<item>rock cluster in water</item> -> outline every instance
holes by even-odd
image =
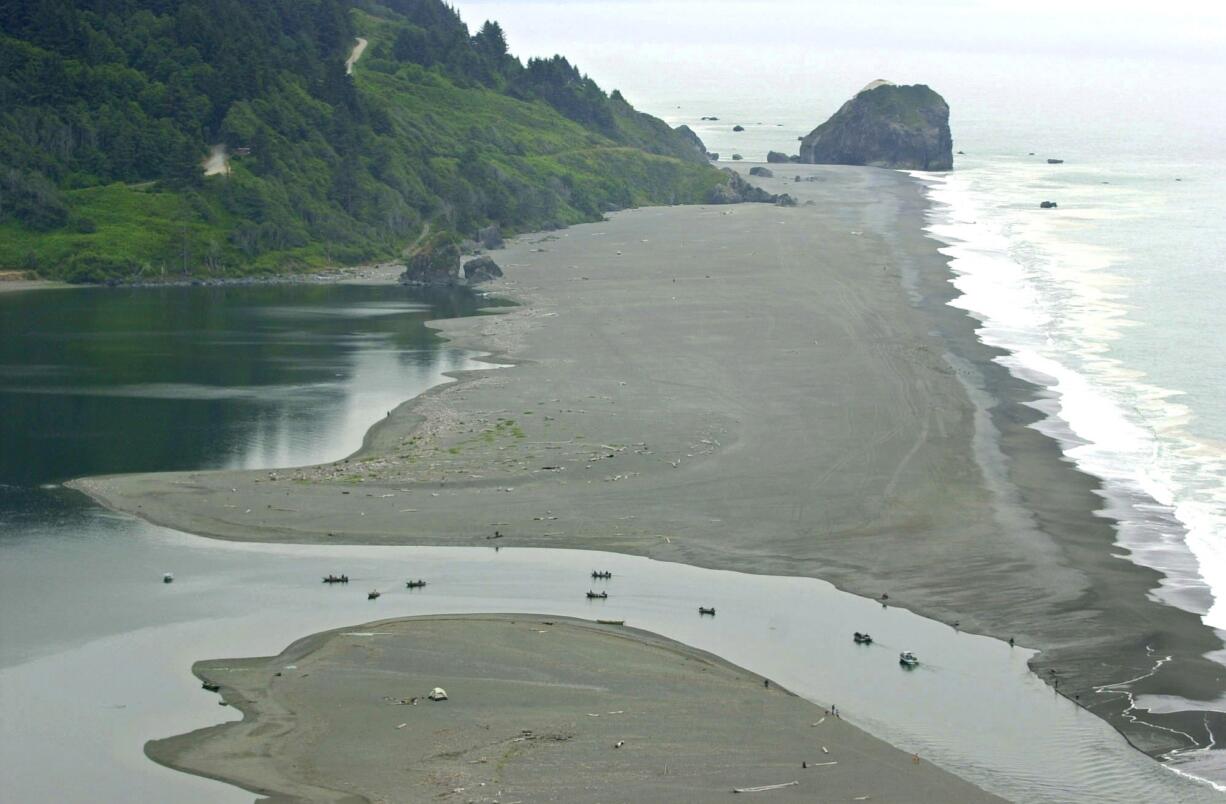
[[[952,139],[949,124],[949,106],[939,94],[923,84],[902,86],[875,80],[847,102],[828,120],[802,139],[799,160],[805,163],[858,165],[917,170],[951,170],[953,165]]]

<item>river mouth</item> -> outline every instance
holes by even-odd
[[[93,535],[76,541],[31,539],[9,553],[4,612],[16,612],[49,583],[64,591],[55,605],[27,606],[20,616],[25,656],[5,650],[0,678],[7,715],[2,725],[10,788],[21,801],[45,798],[53,786],[59,800],[173,798],[178,801],[250,801],[250,794],[214,782],[172,772],[143,759],[143,742],[201,728],[234,716],[190,674],[191,663],[204,658],[272,655],[305,634],[403,616],[502,612],[619,620],[712,653],[767,677],[820,705],[836,704],[849,722],[1014,801],[1199,800],[1212,794],[1130,748],[1108,724],[1054,693],[1027,669],[1028,650],[971,634],[847,593],[815,579],[749,575],[592,551],[538,549],[283,545],[221,542],[178,533],[81,504],[74,515]],[[899,666],[898,653],[913,650],[922,663],[910,672]],[[876,641],[870,647],[853,643],[852,631],[869,631]],[[321,583],[328,573],[348,574],[347,586]],[[108,626],[89,622],[91,611],[105,611]],[[409,577],[428,580],[425,589],[406,589]],[[67,783],[56,772],[66,763],[76,770]],[[717,617],[699,616],[698,606],[715,606]],[[593,581],[593,570],[611,571],[612,579]],[[588,600],[587,591],[608,591],[608,599]],[[16,625],[17,614],[5,615],[5,631]],[[160,582],[165,571],[175,572],[173,584]]]
[[[339,457],[356,448],[372,418],[445,379],[445,372],[475,367],[470,353],[449,349],[423,326],[428,319],[473,314],[477,302],[423,304],[387,296],[403,289],[226,289],[76,293],[62,309],[113,323],[96,340],[83,328],[45,328],[45,318],[3,316],[36,339],[8,338],[6,369],[29,368],[19,387],[0,396],[19,415],[3,417],[6,448],[0,545],[0,701],[8,714],[0,726],[10,790],[18,800],[251,800],[247,792],[159,767],[141,753],[145,741],[193,730],[233,716],[189,674],[194,661],[222,656],[272,655],[305,634],[405,615],[501,612],[616,619],[719,655],[821,704],[836,704],[851,723],[1008,798],[1025,801],[1197,800],[1210,794],[1134,751],[1105,722],[1060,697],[1026,669],[1028,652],[841,592],[821,581],[716,571],[613,554],[564,550],[267,545],[218,542],[183,534],[100,509],[73,492],[37,487],[87,472],[294,465]],[[55,386],[82,365],[108,366],[107,360],[150,369],[137,377],[111,371],[103,388]],[[610,570],[609,599],[588,601],[594,569]],[[137,322],[103,309],[126,300],[145,310]],[[916,651],[922,664],[910,674],[897,665],[900,650]],[[329,587],[320,581],[329,573],[347,573],[351,584]],[[875,635],[871,648],[852,643],[854,630]],[[423,591],[404,588],[409,577],[429,580]],[[715,606],[717,618],[699,617],[698,606]],[[332,382],[335,393],[309,392]],[[169,338],[172,322],[186,334]]]

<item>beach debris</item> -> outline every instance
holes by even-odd
[[[733,788],[733,793],[752,793],[772,791],[798,785],[798,780],[784,783],[741,788]]]
[[[829,754],[829,750],[826,746],[822,746],[821,749],[824,754]]]
[[[168,584],[174,582],[174,576],[172,572],[167,572],[162,575],[162,580],[164,584]]]
[[[816,722],[811,724],[811,727],[815,727],[821,725],[826,719],[826,717],[822,717],[819,721]]]
[[[624,746],[625,742],[624,740],[620,740],[615,743],[613,747],[616,749],[619,749]]]
[[[398,725],[397,724],[396,729],[404,729],[407,725],[407,723],[402,723]]]
[[[820,767],[837,765],[839,763],[836,761],[829,761],[825,762],[815,763],[810,764],[808,763],[802,762],[802,767],[807,768],[813,768]]]
[[[448,696],[445,690],[440,687],[434,687],[427,697],[432,701],[444,701],[448,700]]]

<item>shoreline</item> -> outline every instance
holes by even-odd
[[[301,637],[275,657],[199,661],[192,670],[202,681],[219,685],[222,701],[242,711],[244,719],[145,744],[146,756],[167,767],[233,784],[274,800],[351,801],[416,800],[463,791],[474,801],[565,796],[566,800],[605,800],[614,788],[620,800],[665,801],[729,793],[733,786],[797,782],[774,793],[781,800],[810,801],[815,796],[940,802],[1001,800],[948,772],[893,747],[764,678],[713,655],[649,632],[570,618],[519,614],[472,614],[393,618]],[[425,692],[442,684],[450,699],[444,703],[425,701]],[[416,692],[417,706],[398,703]]]
[[[392,417],[370,428],[360,452],[336,464],[274,472],[220,473],[191,472],[162,475],[88,479],[71,484],[108,506],[161,524],[213,537],[246,540],[429,544],[487,544],[484,537],[505,518],[510,542],[518,546],[593,547],[718,568],[737,569],[747,564],[752,571],[771,574],[810,575],[828,580],[844,590],[871,597],[888,587],[892,601],[932,618],[948,622],[960,620],[964,630],[1015,638],[1043,650],[1031,667],[1051,683],[1047,670],[1058,670],[1061,693],[1103,716],[1139,749],[1158,755],[1201,738],[1195,735],[1211,719],[1218,728],[1222,715],[1191,712],[1148,718],[1158,722],[1156,729],[1132,721],[1125,694],[1103,686],[1145,675],[1154,668],[1152,634],[1173,635],[1172,644],[1156,646],[1178,651],[1177,660],[1163,665],[1160,674],[1139,679],[1130,692],[1164,692],[1210,701],[1219,691],[1215,676],[1220,667],[1202,656],[1222,645],[1195,617],[1148,601],[1147,594],[1161,576],[1112,556],[1114,540],[1110,523],[1095,516],[1097,482],[1065,465],[1056,444],[1029,427],[1039,416],[1026,405],[1040,391],[1014,378],[992,360],[1000,353],[978,342],[968,315],[945,304],[957,294],[948,283],[948,267],[917,218],[914,180],[885,173],[856,173],[854,169],[825,169],[799,165],[766,184],[773,191],[795,172],[819,176],[818,185],[785,183],[788,191],[817,189],[819,199],[858,193],[857,209],[872,213],[848,224],[862,224],[868,218],[878,218],[882,230],[871,233],[878,241],[874,256],[889,259],[880,278],[866,273],[854,279],[887,287],[891,283],[936,331],[915,327],[910,334],[926,343],[917,348],[897,333],[879,349],[869,349],[870,356],[905,373],[907,360],[923,363],[920,382],[929,384],[917,406],[904,390],[897,401],[922,437],[904,441],[886,458],[866,466],[868,483],[888,501],[877,505],[853,498],[857,489],[837,488],[822,499],[842,511],[823,517],[806,516],[804,502],[795,517],[814,533],[816,529],[827,531],[825,540],[806,538],[799,528],[772,527],[768,545],[727,536],[728,527],[701,521],[712,519],[690,506],[679,511],[676,493],[671,500],[645,499],[658,512],[652,527],[625,527],[611,534],[599,517],[581,517],[571,510],[568,530],[602,531],[575,539],[563,533],[528,533],[532,530],[563,530],[549,524],[563,519],[546,506],[562,491],[555,482],[548,493],[534,495],[533,506],[483,506],[460,517],[452,507],[417,498],[422,490],[436,497],[465,495],[466,502],[510,488],[509,495],[521,491],[520,483],[540,483],[540,470],[526,471],[526,465],[511,467],[494,479],[470,475],[487,467],[499,456],[492,450],[484,450],[484,460],[466,461],[445,457],[458,442],[462,453],[470,448],[455,432],[463,415],[474,416],[474,411],[457,404],[486,387],[484,401],[490,401],[489,386],[504,387],[513,380],[490,377],[486,371],[453,373],[458,382],[437,387],[397,408]],[[321,526],[312,531],[294,517],[275,516],[253,524],[228,522],[215,515],[222,486],[243,487],[242,498],[254,507],[271,494],[284,501],[284,494],[270,490],[268,479],[284,473],[321,495],[327,489],[364,487],[391,491],[411,484],[414,504],[431,506],[429,516],[407,518],[428,521],[410,534],[390,511],[378,523],[367,517],[360,532],[337,527],[324,536]],[[541,288],[521,285],[518,268],[507,271],[512,280],[488,287],[526,306],[498,316],[432,323],[456,346],[485,352],[487,362],[508,366],[513,355],[518,366],[539,368],[543,361],[521,355],[538,317],[559,315],[564,309],[555,298],[542,300]],[[675,470],[685,463],[684,473],[696,476],[684,486],[717,484],[713,464],[726,463],[726,455],[744,450],[745,420],[729,415],[727,409],[705,428],[693,426],[695,417],[683,416],[689,438],[666,444]],[[436,443],[430,469],[390,476],[398,467],[386,458],[389,451],[403,449],[410,440]],[[615,227],[626,217],[623,213],[608,224],[588,224],[561,235],[534,235],[521,238],[501,255],[514,255],[515,259],[540,260],[528,246],[551,243],[603,227]],[[498,451],[512,450],[516,443],[503,437],[510,428],[522,429],[528,422],[516,416],[514,425],[495,424],[490,410],[476,410],[476,425],[495,432]],[[758,216],[763,224],[792,211],[741,208],[689,208],[695,220],[700,214]],[[570,454],[562,469],[570,470],[594,466],[601,469],[603,446]],[[606,513],[644,501],[641,493],[610,502],[609,495],[584,493],[581,502],[598,504]],[[592,277],[564,276],[565,270],[554,264],[549,275],[539,273],[527,281],[611,281],[609,273]],[[615,389],[604,375],[599,388],[602,412],[606,420],[617,417]],[[658,478],[672,474],[657,465],[646,471],[606,475],[602,482],[633,482],[641,475]],[[969,452],[982,477],[970,478],[959,460],[938,453],[951,451]],[[918,553],[929,561],[965,562],[961,572],[929,564],[918,569],[910,564]],[[948,481],[937,488],[915,474],[917,461]],[[829,218],[853,217],[854,210],[838,207],[823,210],[828,235],[835,234]],[[773,494],[769,485],[758,484],[757,492],[774,497],[777,506],[796,505],[796,495]],[[740,518],[735,524],[743,529],[761,525],[770,519],[770,511]],[[619,463],[633,444],[609,441],[608,459]],[[866,182],[887,198],[874,207],[863,199]],[[692,269],[682,277],[691,292],[703,283]],[[947,405],[924,416],[922,404],[936,398]],[[644,219],[675,211],[671,209],[630,212]],[[952,518],[941,511],[951,501],[962,516]],[[308,496],[301,485],[288,492],[296,501]],[[701,503],[718,507],[720,495],[708,494]],[[721,539],[702,538],[703,530],[722,530]],[[872,428],[864,428],[853,441],[871,440]],[[908,226],[889,226],[892,201],[894,220],[907,219]],[[932,441],[956,441],[961,444],[929,449]],[[514,517],[490,514],[505,507],[515,507]],[[852,311],[878,316],[873,306],[860,306]],[[986,518],[991,528],[966,522],[967,518]],[[841,367],[841,381],[861,365]],[[848,256],[857,250],[854,243],[841,243]],[[664,434],[653,432],[651,454]],[[645,471],[651,462],[641,458],[634,467]],[[945,541],[917,546],[914,541],[934,539]],[[655,415],[668,416],[668,408],[656,406]],[[606,253],[601,256],[605,263],[621,261]],[[519,401],[528,406],[530,397],[546,395],[521,395]],[[826,192],[825,183],[838,184],[840,189]],[[577,394],[569,402],[598,396]],[[741,399],[736,412],[749,412]],[[317,505],[311,520],[327,508]],[[571,329],[571,337],[581,336],[583,329]],[[690,396],[683,401],[692,407],[698,403]],[[771,322],[767,330],[768,338],[778,322]],[[354,519],[352,506],[347,506],[348,520]],[[467,479],[450,478],[448,474],[471,476]],[[529,519],[527,508],[540,509]],[[720,393],[716,388],[703,388],[706,393]],[[587,420],[580,430],[594,429]],[[900,507],[897,497],[910,496]],[[364,464],[357,474],[351,464]],[[533,435],[543,434],[534,422]],[[658,516],[661,507],[667,509],[667,516]],[[853,238],[866,233],[852,229]],[[882,556],[883,547],[893,555]],[[644,303],[640,294],[633,301]],[[555,354],[549,360],[565,359]]]
[[[355,284],[393,284],[405,267],[399,263],[375,263],[329,269],[307,273],[284,273],[265,276],[235,277],[195,277],[162,281],[145,281],[106,283],[71,283],[58,280],[30,279],[0,281],[0,293],[12,293],[39,290],[104,289],[154,289],[202,286],[207,287],[241,287],[275,285],[326,284],[350,285]]]

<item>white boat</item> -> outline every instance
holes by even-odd
[[[174,575],[170,572],[165,572],[162,578],[164,584],[168,584],[174,582]]]
[[[913,652],[909,651],[902,651],[899,656],[899,664],[905,667],[914,667],[919,664],[919,660]]]

